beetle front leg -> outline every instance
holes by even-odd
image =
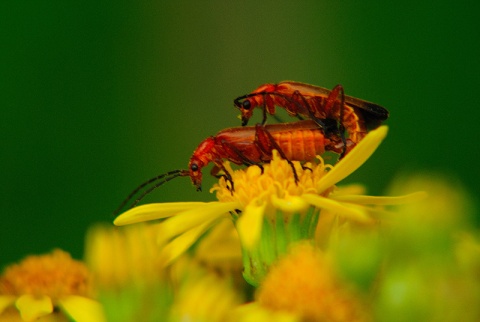
[[[233,196],[234,187],[234,183],[231,175],[223,165],[223,164],[220,159],[220,161],[216,162],[210,172],[211,175],[217,178],[224,178],[224,179],[227,183],[230,182],[231,188],[230,187],[229,189],[227,184],[227,188],[231,191]],[[225,173],[223,174],[219,174],[221,170]]]
[[[262,175],[264,170],[262,165],[258,162],[254,161],[256,156],[251,156],[249,157],[244,153],[237,148],[227,140],[223,140],[220,142],[222,146],[223,152],[229,160],[237,164],[243,164],[247,166],[255,165],[261,169]],[[226,172],[226,170],[223,165],[223,162],[216,165],[220,168]],[[230,175],[230,180],[233,188],[233,182]]]

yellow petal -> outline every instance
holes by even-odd
[[[342,185],[338,187],[339,189],[334,191],[330,196],[335,195],[335,196],[342,195],[364,195],[366,192],[366,188],[364,185],[356,183],[352,183],[354,184]]]
[[[164,222],[159,227],[159,237],[161,238],[160,243],[164,241],[172,238],[205,222],[214,220],[238,208],[241,206],[239,202],[235,201],[236,202],[216,202],[204,203],[201,205],[191,209],[182,212]]]
[[[211,225],[213,221],[208,221],[182,234],[169,243],[161,249],[161,262],[165,267],[171,263],[181,255],[193,244],[197,241],[200,237]]]
[[[329,198],[339,201],[345,202],[349,202],[357,204],[374,205],[394,205],[403,204],[407,203],[421,200],[427,197],[427,193],[423,191],[417,192],[401,196],[392,196],[394,197],[386,196],[377,196],[355,195],[330,195]]]
[[[255,202],[251,202],[246,206],[244,211],[240,217],[237,222],[237,229],[241,241],[243,246],[247,249],[251,249],[255,245],[259,238],[261,233],[263,221],[263,217],[266,205],[266,203],[262,203],[259,207]]]
[[[119,216],[114,220],[114,224],[118,226],[164,218],[172,216],[180,212],[197,207],[207,204],[203,202],[174,202],[172,203],[156,203],[143,205],[136,207],[132,208]]]
[[[242,258],[240,242],[237,232],[232,222],[231,218],[221,218],[212,228],[197,246],[195,252],[195,256],[201,260],[199,261],[210,263],[221,263],[221,265],[230,265],[230,263],[241,263]]]
[[[287,196],[284,198],[279,198],[275,195],[273,195],[271,201],[273,206],[285,212],[297,213],[306,210],[310,205],[306,202],[300,197],[296,196]]]
[[[53,312],[53,305],[50,297],[46,296],[38,296],[36,297],[32,295],[28,294],[19,297],[16,302],[16,307],[20,312],[23,320],[28,321],[33,321],[42,316],[50,314]]]
[[[388,126],[382,126],[374,130],[373,130],[356,146],[325,175],[317,182],[317,192],[321,193],[330,187],[334,185],[348,176],[357,169],[370,157],[380,144],[387,134],[388,130]]]
[[[79,296],[74,295],[70,295],[63,298],[59,301],[60,306],[63,307],[64,312],[71,316],[76,322],[102,322],[106,321],[104,314],[103,309],[100,303],[91,299]]]
[[[4,310],[8,307],[12,305],[15,301],[16,297],[15,296],[7,295],[0,295],[0,316]]]
[[[317,195],[311,194],[305,194],[301,196],[305,201],[314,206],[318,208],[325,209],[340,216],[344,217],[351,220],[363,223],[371,223],[374,221],[367,215],[366,211],[347,205],[341,203],[337,201]]]

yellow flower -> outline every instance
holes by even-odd
[[[285,311],[293,313],[307,321],[370,321],[366,307],[358,295],[339,279],[332,264],[322,252],[308,243],[300,243],[293,247],[289,253],[272,266],[257,293],[257,299],[259,304],[274,311]]]
[[[170,309],[168,321],[209,321],[213,322],[218,321],[225,321],[230,312],[244,301],[240,292],[236,287],[233,276],[226,275],[222,276],[204,267],[194,259],[187,256],[183,256],[170,267],[174,291],[174,300]]]
[[[234,272],[241,272],[242,268],[242,257],[241,248],[238,235],[232,222],[229,218],[224,218],[208,232],[206,236],[202,238],[200,242],[196,244],[194,255],[194,258],[205,266],[215,271],[221,272],[223,274],[230,274]]]
[[[103,305],[108,321],[133,321],[141,317],[141,321],[159,321],[166,315],[171,302],[171,291],[166,282],[166,274],[159,262],[159,249],[156,243],[156,224],[142,224],[119,228],[108,225],[99,224],[91,228],[88,232],[86,240],[85,261],[90,269],[95,280],[95,286],[99,300]]]
[[[85,252],[85,261],[95,279],[95,286],[104,289],[115,289],[130,283],[137,284],[148,284],[161,279],[160,266],[158,260],[158,248],[156,244],[156,229],[155,225],[136,225],[119,229],[119,228],[104,224],[98,224],[90,228],[87,234]]]
[[[51,254],[27,257],[22,262],[7,267],[0,279],[0,321],[3,317],[3,313],[11,316],[12,312],[10,308],[15,305],[24,321],[33,321],[52,314],[58,316],[58,320],[65,321],[65,316],[58,315],[55,311],[59,309],[63,312],[77,321],[104,321],[103,311],[99,303],[92,299],[91,280],[90,274],[84,264],[71,258],[69,254],[60,250],[54,250]]]
[[[192,203],[184,202],[143,205],[132,209],[117,217],[114,223],[118,225],[125,225],[149,220],[169,218],[159,225],[159,244],[167,244],[163,250],[166,265],[171,262],[190,247],[211,227],[223,218],[228,217],[233,219],[241,241],[244,256],[251,257],[247,252],[265,249],[258,244],[263,234],[276,238],[274,254],[267,254],[267,265],[273,261],[277,255],[285,252],[289,243],[299,240],[313,238],[320,210],[325,211],[347,220],[362,224],[371,224],[376,222],[370,214],[378,212],[373,206],[399,203],[416,196],[392,197],[376,197],[345,194],[334,186],[363,164],[375,150],[387,134],[387,127],[383,126],[370,132],[353,150],[334,166],[326,165],[320,157],[318,164],[308,163],[303,166],[298,162],[294,162],[299,181],[295,182],[293,172],[289,163],[274,153],[272,162],[263,166],[263,174],[259,167],[253,165],[245,170],[233,171],[228,163],[224,165],[230,173],[236,189],[232,192],[223,178],[211,191],[216,191],[219,201],[206,203]],[[249,260],[255,266],[251,272],[264,272],[264,265],[255,260]]]
[[[103,305],[108,321],[127,322],[138,320],[143,321],[183,321],[188,318],[197,321],[222,321],[231,308],[240,304],[241,296],[239,290],[243,285],[234,277],[241,276],[241,254],[237,236],[232,234],[232,222],[224,221],[212,229],[199,245],[194,256],[185,253],[171,267],[163,268],[159,259],[160,249],[156,242],[159,224],[139,224],[126,227],[114,227],[100,224],[91,228],[87,234],[85,258],[95,280],[95,285],[99,300]],[[216,257],[221,256],[223,261]]]

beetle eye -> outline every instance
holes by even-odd
[[[192,164],[191,166],[191,170],[195,172],[196,171],[198,171],[198,165],[196,164]]]
[[[251,108],[251,104],[249,100],[248,99],[246,100],[242,103],[244,109],[249,110]]]

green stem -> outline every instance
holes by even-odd
[[[315,232],[319,217],[319,210],[311,206],[306,213],[300,214],[285,214],[278,210],[274,218],[264,217],[260,239],[257,245],[249,250],[243,247],[243,251],[244,277],[248,283],[254,286],[258,286],[267,274],[270,266],[286,253],[287,253],[291,245],[301,241],[309,240],[313,241],[315,236]]]

